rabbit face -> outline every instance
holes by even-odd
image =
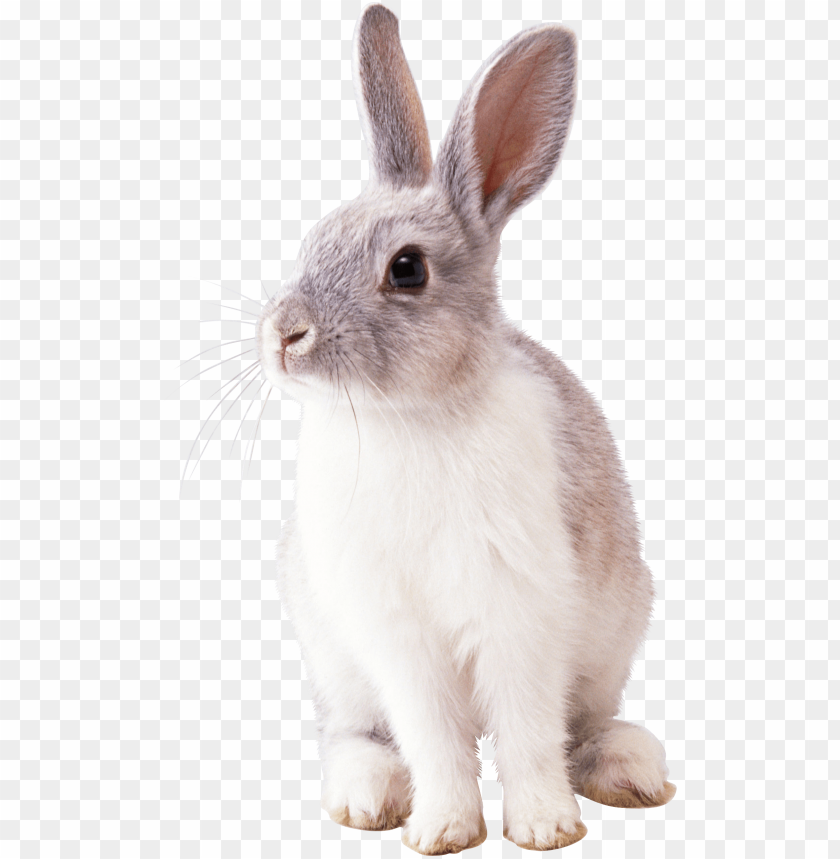
[[[484,63],[462,98],[434,164],[421,101],[400,44],[397,19],[381,5],[367,8],[354,37],[353,76],[361,120],[371,157],[371,182],[362,195],[324,218],[306,237],[293,277],[263,311],[256,327],[260,358],[268,380],[299,399],[362,396],[362,402],[398,395],[402,408],[423,408],[440,403],[450,411],[473,399],[503,357],[497,345],[503,320],[493,273],[501,231],[510,216],[548,183],[565,143],[575,101],[575,36],[555,24],[532,28],[509,41]]]
[[[501,317],[493,273],[498,243],[482,232],[466,227],[444,195],[432,185],[422,188],[369,187],[360,197],[328,215],[311,230],[304,241],[292,278],[264,309],[256,327],[260,358],[269,381],[299,399],[334,396],[347,392],[377,399],[397,394],[406,405],[424,406],[474,384],[481,362],[488,360],[493,333]]]

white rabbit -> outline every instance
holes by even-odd
[[[493,735],[503,792],[504,835],[525,849],[552,849],[572,844],[586,834],[574,792],[613,806],[639,807],[663,804],[673,797],[662,746],[645,728],[615,720],[634,655],[643,641],[654,597],[650,573],[640,556],[639,536],[630,491],[607,424],[596,402],[559,359],[517,329],[505,316],[498,299],[494,269],[506,220],[549,182],[566,140],[575,104],[576,44],[572,32],[552,23],[525,30],[502,46],[481,68],[462,98],[434,165],[420,99],[400,45],[397,19],[376,4],[365,9],[355,34],[353,78],[372,162],[371,181],[361,196],[324,218],[306,237],[293,276],[264,308],[257,326],[258,353],[268,381],[303,402],[297,481],[296,518],[285,525],[278,549],[281,593],[299,640],[312,685],[324,771],[323,805],[334,821],[362,829],[404,828],[403,843],[423,854],[458,852],[485,840],[476,737]]]

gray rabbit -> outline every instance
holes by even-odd
[[[655,807],[673,798],[662,746],[645,728],[615,719],[635,654],[643,642],[653,603],[652,577],[642,558],[633,503],[620,459],[599,406],[561,360],[513,326],[500,307],[494,270],[506,221],[550,182],[568,135],[576,97],[576,41],[571,31],[551,23],[527,29],[508,41],[484,63],[466,90],[434,163],[422,106],[402,50],[395,16],[381,5],[366,8],[355,32],[353,69],[358,103],[372,160],[371,181],[361,196],[324,218],[306,237],[292,277],[264,307],[256,328],[260,360],[268,382],[303,402],[295,519],[285,524],[278,550],[282,596],[301,646],[314,693],[324,771],[323,806],[338,823],[363,829],[403,828],[403,843],[422,854],[450,854],[480,844],[485,837],[475,739],[484,732],[495,737],[497,766],[504,789],[504,835],[525,849],[554,849],[577,842],[586,832],[574,793],[617,807]]]

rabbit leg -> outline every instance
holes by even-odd
[[[609,719],[590,726],[584,734],[585,738],[577,744],[570,754],[571,772],[578,793],[601,804],[624,808],[660,807],[670,801],[676,793],[676,787],[667,780],[668,773],[664,749],[658,739],[644,727],[615,719]]]
[[[580,817],[580,812],[567,771],[566,752],[568,741],[565,710],[566,682],[559,667],[556,642],[550,644],[535,634],[527,639],[512,631],[510,638],[497,626],[498,635],[482,649],[478,679],[478,692],[487,703],[487,727],[496,737],[496,762],[503,788],[503,830],[505,837],[526,850],[551,850],[574,844],[586,835],[587,830]]]
[[[322,806],[334,821],[357,829],[380,830],[397,828],[410,812],[409,773],[390,737],[384,713],[375,691],[357,663],[333,636],[331,623],[319,613],[309,588],[295,521],[290,521],[284,527],[278,550],[281,592],[284,604],[297,634],[312,689],[319,734],[319,749],[323,767]]]
[[[317,642],[309,641],[304,645],[306,662],[314,693],[314,701],[319,723],[319,747],[323,768],[322,806],[333,820],[348,827],[367,830],[384,830],[399,827],[410,813],[410,774],[390,737],[383,712],[367,679],[337,644],[322,632]]]
[[[404,844],[419,853],[433,855],[459,852],[482,843],[487,836],[477,779],[480,765],[476,752],[476,723],[469,710],[469,688],[446,654],[419,624],[406,620],[397,635],[389,639],[391,647],[377,651],[374,672],[387,714],[388,724],[411,773],[413,793],[411,814],[405,824],[402,839]]]

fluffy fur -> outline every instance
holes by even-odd
[[[303,401],[295,519],[285,524],[278,549],[282,597],[300,641],[314,692],[324,770],[323,806],[338,823],[370,830],[404,826],[403,842],[423,854],[454,853],[482,842],[486,834],[477,779],[476,738],[483,733],[495,736],[506,837],[528,849],[551,849],[574,843],[586,833],[573,792],[623,807],[661,804],[672,797],[661,744],[645,729],[614,720],[633,658],[644,637],[654,595],[650,574],[641,557],[631,495],[602,412],[583,386],[553,354],[521,333],[504,317],[493,271],[506,219],[549,181],[568,133],[575,97],[575,43],[572,33],[554,24],[528,29],[503,46],[480,69],[461,102],[433,169],[427,159],[428,135],[391,12],[375,5],[365,11],[357,29],[353,69],[374,171],[365,193],[320,222],[306,238],[293,276],[263,310],[256,331],[262,365],[270,382]],[[405,248],[422,255],[428,274],[425,287],[401,291],[388,286],[388,267]]]

